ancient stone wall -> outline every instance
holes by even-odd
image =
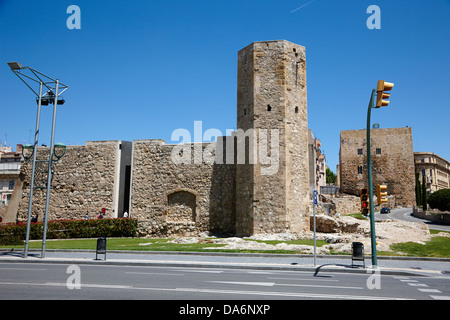
[[[139,219],[139,235],[164,237],[171,236],[194,236],[204,232],[244,235],[308,231],[310,210],[305,48],[287,41],[256,42],[239,51],[238,58],[237,129],[231,136],[217,138],[215,143],[185,143],[177,145],[166,145],[163,140],[150,140],[87,142],[85,146],[68,146],[66,155],[55,163],[50,202],[49,219],[82,219],[88,212],[91,218],[98,215],[102,208],[107,208],[106,217],[118,218],[127,210],[131,217]],[[20,198],[18,208],[18,218],[23,220],[27,217],[31,164],[26,162],[21,173],[22,188],[15,198]],[[41,221],[44,214],[46,188],[37,188],[34,193],[33,214],[38,213]],[[48,159],[49,148],[38,148],[39,159]],[[46,162],[38,163],[38,172],[45,173]],[[36,185],[43,187],[46,180],[40,177]]]
[[[412,139],[412,129],[408,127],[404,128],[371,129],[371,138],[372,173],[374,192],[376,196],[376,184],[383,184],[388,186],[387,190],[389,195],[395,195],[396,206],[413,206],[415,202],[415,195],[414,188],[415,184],[414,165],[414,159]],[[367,188],[367,157],[366,130],[350,130],[348,131],[341,131],[340,144],[340,179],[341,183],[340,188],[341,192],[350,194],[359,195],[360,188]]]
[[[234,164],[216,163],[207,163],[204,158],[200,163],[195,163],[194,158],[195,151],[204,154],[209,153],[215,156],[216,143],[173,145],[167,145],[161,140],[140,140],[133,142],[132,187],[131,196],[131,217],[138,218],[141,235],[160,236],[183,235],[197,235],[202,232],[225,233],[234,233],[235,191],[235,168]],[[176,158],[183,152],[191,155],[185,158],[188,162],[178,164]]]
[[[118,200],[116,196],[119,190],[117,175],[119,168],[118,157],[122,141],[106,141],[104,142],[87,142],[85,146],[68,146],[64,157],[59,160],[53,162],[53,176],[51,184],[52,188],[50,193],[49,212],[49,220],[58,219],[83,219],[87,212],[91,218],[97,217],[102,207],[107,209],[105,217],[117,217],[117,206]],[[49,160],[49,147],[38,147],[35,181],[35,186],[33,197],[32,214],[38,214],[41,222],[45,211],[48,162],[43,160]],[[25,181],[17,214],[18,220],[26,220],[28,213],[28,202],[30,194],[30,186],[32,162],[25,162],[22,167],[21,172],[22,179]]]

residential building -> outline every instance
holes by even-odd
[[[428,152],[414,152],[415,171],[419,173],[419,180],[422,184],[422,178],[424,174],[425,176],[427,193],[432,193],[441,189],[450,189],[450,162],[434,153]]]
[[[321,187],[326,185],[326,158],[321,149],[321,141],[313,136],[312,129],[308,129],[308,150],[309,164],[310,196],[314,195],[313,194],[313,190],[317,190],[319,194],[321,191]]]
[[[2,218],[6,214],[6,210],[8,205],[10,201],[18,178],[20,173],[21,168],[22,160],[20,153],[16,152],[12,152],[10,147],[6,148],[2,147],[2,150],[0,150],[0,215]]]

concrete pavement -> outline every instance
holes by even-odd
[[[234,268],[311,271],[318,272],[333,272],[366,273],[371,272],[371,256],[366,256],[364,269],[362,261],[355,261],[353,268],[351,256],[317,256],[316,265],[314,265],[314,257],[310,255],[271,254],[223,253],[166,252],[130,251],[107,251],[106,255],[100,254],[96,255],[96,250],[55,250],[47,249],[44,259],[40,258],[42,252],[30,250],[27,258],[23,258],[23,250],[7,251],[0,251],[0,263],[51,263],[74,264],[99,264],[141,266],[155,266],[217,268]],[[403,275],[421,275],[450,277],[450,259],[398,257],[378,257],[378,264],[379,270],[382,274]]]

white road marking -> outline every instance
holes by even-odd
[[[223,271],[221,270],[197,270],[191,269],[193,270],[189,270],[185,269],[187,270],[179,270],[177,271],[188,272],[205,273],[214,273],[218,274],[219,273],[223,273]]]
[[[420,283],[408,283],[408,285],[416,287],[428,287],[428,285]]]
[[[436,300],[450,300],[450,296],[436,296],[430,295],[430,297]]]
[[[162,288],[140,287],[123,286],[119,285],[89,284],[82,284],[82,288],[90,288],[115,289],[136,290],[159,291],[187,292],[200,293],[208,293],[232,295],[240,294],[241,295],[279,296],[290,297],[324,299],[339,299],[362,300],[411,300],[409,299],[390,297],[365,296],[357,295],[322,294],[311,293],[305,292],[306,293],[296,292],[274,292],[254,291],[232,290],[209,289],[189,288]],[[66,287],[67,283],[31,283],[9,282],[0,282],[0,285],[11,285],[34,286],[51,286]],[[436,298],[445,299],[450,297],[436,296]]]
[[[0,270],[6,270],[23,271],[46,271],[49,269],[42,269],[26,268],[0,268]]]
[[[277,280],[287,280],[292,281],[290,280],[299,281],[310,281],[327,282],[339,282],[339,280],[332,279],[328,280],[328,279],[304,278],[283,278],[269,277],[266,279]]]
[[[176,276],[184,276],[184,274],[168,273],[160,273],[144,272],[124,272],[127,274],[131,274],[148,275],[159,275]]]
[[[315,285],[309,284],[280,284],[272,282],[244,282],[222,281],[205,281],[207,282],[214,283],[231,284],[244,285],[265,286],[289,286],[302,287],[323,288],[347,289],[364,289],[361,287],[356,287],[334,286]]]
[[[223,281],[205,281],[207,282],[214,283],[231,284],[247,285],[260,286],[273,286],[276,284],[273,282],[241,282]]]
[[[443,293],[439,290],[435,289],[424,289],[418,288],[419,291],[429,293]]]

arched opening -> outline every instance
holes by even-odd
[[[196,217],[197,197],[194,193],[184,190],[180,190],[168,194],[167,199],[168,208],[166,217],[167,221],[171,221],[182,222],[180,221],[189,222],[196,222]]]

